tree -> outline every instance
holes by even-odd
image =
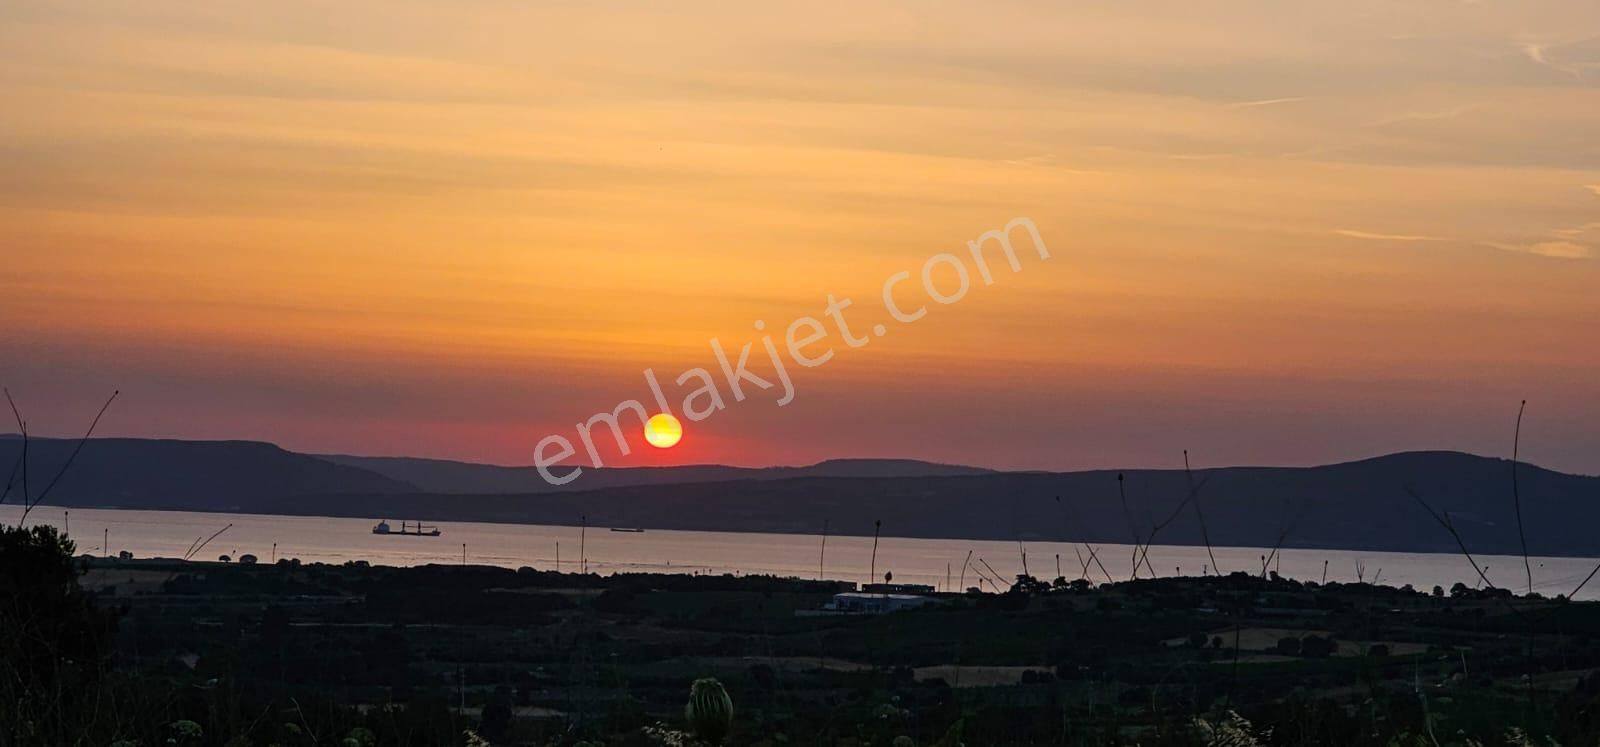
[[[1338,645],[1333,636],[1321,637],[1312,635],[1303,639],[1300,644],[1301,654],[1309,658],[1326,658],[1333,655],[1337,651]]]
[[[478,733],[492,742],[499,742],[507,740],[510,736],[513,717],[513,713],[510,703],[510,693],[508,689],[504,694],[497,692],[493,698],[484,706],[481,714]]]
[[[78,583],[83,569],[74,557],[75,545],[52,526],[38,525],[29,528],[0,526],[0,743],[48,743],[75,734],[80,707],[92,697],[99,677],[111,652],[116,616],[97,607],[92,594]]]
[[[1047,593],[1050,589],[1049,585],[1030,575],[1023,574],[1019,574],[1010,590],[1012,593],[1029,594],[1040,594]]]

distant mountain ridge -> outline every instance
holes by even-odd
[[[184,507],[199,510],[247,510],[259,502],[288,496],[339,493],[417,492],[416,486],[372,472],[285,450],[271,443],[246,441],[195,441],[160,439],[92,438],[48,498],[53,504],[134,508]],[[78,443],[76,439],[29,438],[29,466],[32,473],[46,478],[55,476]],[[21,438],[10,435],[0,438],[0,462],[8,470],[20,454]],[[37,494],[46,483],[35,478],[32,492]]]
[[[1174,517],[1155,538],[1158,544],[1199,545],[1204,540],[1193,502],[1186,504],[1190,477],[1181,470],[1099,470],[1063,473],[1038,472],[895,478],[808,477],[612,487],[571,492],[515,495],[454,495],[446,505],[438,495],[341,496],[337,499],[293,499],[276,507],[290,513],[321,513],[317,506],[339,505],[340,515],[367,516],[386,512],[434,521],[462,520],[563,525],[585,515],[591,526],[623,526],[659,529],[817,533],[826,518],[833,533],[869,535],[878,519],[889,536],[1014,540],[1064,540],[1127,544],[1133,540],[1130,520],[1144,540],[1155,522]],[[1282,534],[1285,547],[1456,553],[1455,541],[1410,494],[1413,490],[1435,510],[1446,513],[1472,551],[1483,555],[1519,553],[1512,503],[1510,461],[1454,452],[1410,452],[1318,467],[1233,467],[1195,470],[1192,476],[1213,545],[1271,547]],[[1600,557],[1600,478],[1563,474],[1522,463],[1517,470],[1531,554]],[[1126,511],[1118,497],[1118,475],[1128,496]]]
[[[690,465],[663,467],[585,468],[582,478],[562,486],[550,486],[533,467],[513,467],[444,460],[404,457],[371,457],[340,455],[318,455],[323,459],[338,464],[365,469],[415,486],[423,492],[454,494],[530,493],[571,492],[635,485],[716,482],[741,479],[764,480],[804,477],[912,477],[987,474],[994,470],[905,459],[832,459],[812,465],[754,468],[713,465]]]
[[[267,443],[94,439],[49,500],[56,505],[311,515],[573,525],[585,516],[591,525],[664,529],[816,533],[826,519],[835,534],[870,534],[877,519],[888,536],[1130,543],[1135,530],[1144,538],[1152,525],[1172,516],[1155,541],[1161,544],[1199,544],[1203,540],[1194,502],[1186,502],[1190,477],[1181,470],[1097,470],[1073,472],[1005,472],[903,460],[836,460],[803,467],[745,468],[711,465],[594,470],[560,490],[520,490],[532,469],[387,457],[321,457],[289,452]],[[1229,467],[1193,471],[1211,543],[1221,546],[1272,546],[1281,534],[1287,547],[1455,553],[1455,541],[1412,497],[1411,490],[1450,518],[1474,554],[1516,554],[1519,549],[1511,500],[1511,462],[1456,452],[1411,452],[1314,467]],[[1600,477],[1564,474],[1521,463],[1517,470],[1530,551],[1536,555],[1600,556]],[[29,449],[34,474],[53,475],[75,442],[33,438]],[[20,442],[0,436],[0,465],[15,460]],[[1126,510],[1118,496],[1118,475],[1128,496]]]

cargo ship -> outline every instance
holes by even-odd
[[[386,521],[381,521],[371,530],[374,535],[424,536],[435,537],[442,535],[438,527],[425,527],[419,521],[413,526],[409,526],[406,522],[402,521],[401,529],[397,531],[392,529]]]

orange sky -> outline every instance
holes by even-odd
[[[1185,3],[615,4],[491,2],[22,2],[0,5],[0,319],[0,373],[39,432],[68,433],[85,423],[112,387],[125,392],[104,424],[106,434],[268,439],[295,449],[532,463],[533,444],[629,397],[650,402],[640,371],[716,367],[707,340],[738,346],[823,307],[829,295],[853,298],[852,327],[883,321],[882,280],[922,263],[1020,215],[1033,219],[1053,252],[917,322],[795,375],[796,399],[781,408],[764,392],[688,428],[681,447],[645,459],[767,465],[842,456],[899,456],[1026,468],[1175,465],[1187,447],[1200,463],[1311,463],[1421,447],[1507,453],[1517,399],[1530,399],[1525,453],[1550,466],[1600,473],[1600,73],[1600,6],[1590,2]]]

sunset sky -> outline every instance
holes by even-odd
[[[535,443],[630,398],[650,403],[644,368],[668,381],[690,367],[718,371],[709,340],[734,348],[772,334],[846,296],[852,329],[890,321],[887,334],[853,350],[831,336],[835,357],[819,368],[794,370],[795,400],[780,408],[769,390],[693,424],[671,452],[637,445],[628,463],[796,464],[849,455],[907,457],[1009,468],[1179,466],[1187,447],[1198,465],[1323,463],[1412,448],[1509,455],[1518,399],[1529,399],[1523,454],[1544,466],[1600,474],[1600,2],[1231,2],[1202,10],[1188,2],[823,3],[207,2],[9,0],[0,6],[0,375],[39,434],[80,431],[112,389],[122,389],[102,435],[261,439],[301,451],[432,456],[529,465]],[[1022,215],[1033,219],[1050,249],[1047,261],[1019,243],[1020,273],[995,260],[995,282],[941,307],[919,290],[922,264]],[[880,299],[884,279],[907,270],[906,304],[930,307],[915,324],[892,323]]]

